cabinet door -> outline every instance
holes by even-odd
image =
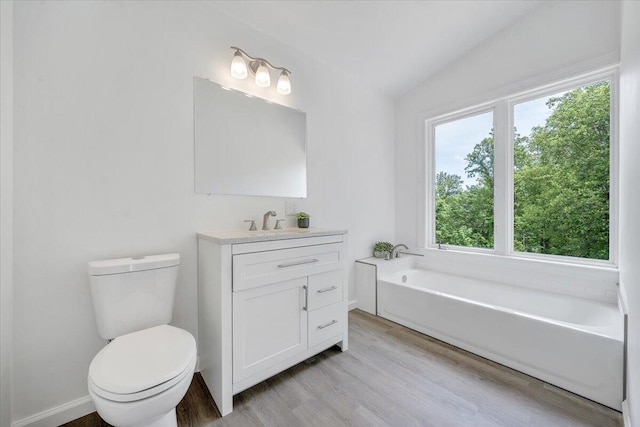
[[[291,357],[307,349],[307,313],[304,308],[305,290],[307,279],[304,277],[233,293],[233,381],[238,382]]]

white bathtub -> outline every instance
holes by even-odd
[[[378,315],[583,396],[621,411],[623,381],[623,318],[616,305],[544,292],[421,269],[410,269],[379,278],[377,284],[377,299]]]

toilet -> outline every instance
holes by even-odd
[[[180,258],[179,253],[88,262],[88,269],[92,297],[98,332],[101,337],[110,341],[91,361],[88,376],[88,389],[98,414],[107,422],[117,427],[140,426],[177,427],[175,408],[184,396],[191,382],[196,365],[197,353],[195,338],[187,331],[167,324],[171,321]]]

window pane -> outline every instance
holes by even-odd
[[[488,112],[435,126],[435,237],[436,241],[445,244],[470,247],[493,248],[494,243],[493,196],[493,167],[494,163],[493,132],[493,112]]]
[[[515,251],[569,256],[593,259],[609,260],[610,122],[610,85],[608,80],[562,93],[514,105],[514,247]]]

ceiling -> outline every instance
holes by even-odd
[[[521,1],[507,0],[469,1],[217,1],[213,4],[226,13],[288,45],[306,53],[320,61],[356,77],[364,84],[395,99],[423,81],[429,76],[540,5],[542,1],[535,0]]]

